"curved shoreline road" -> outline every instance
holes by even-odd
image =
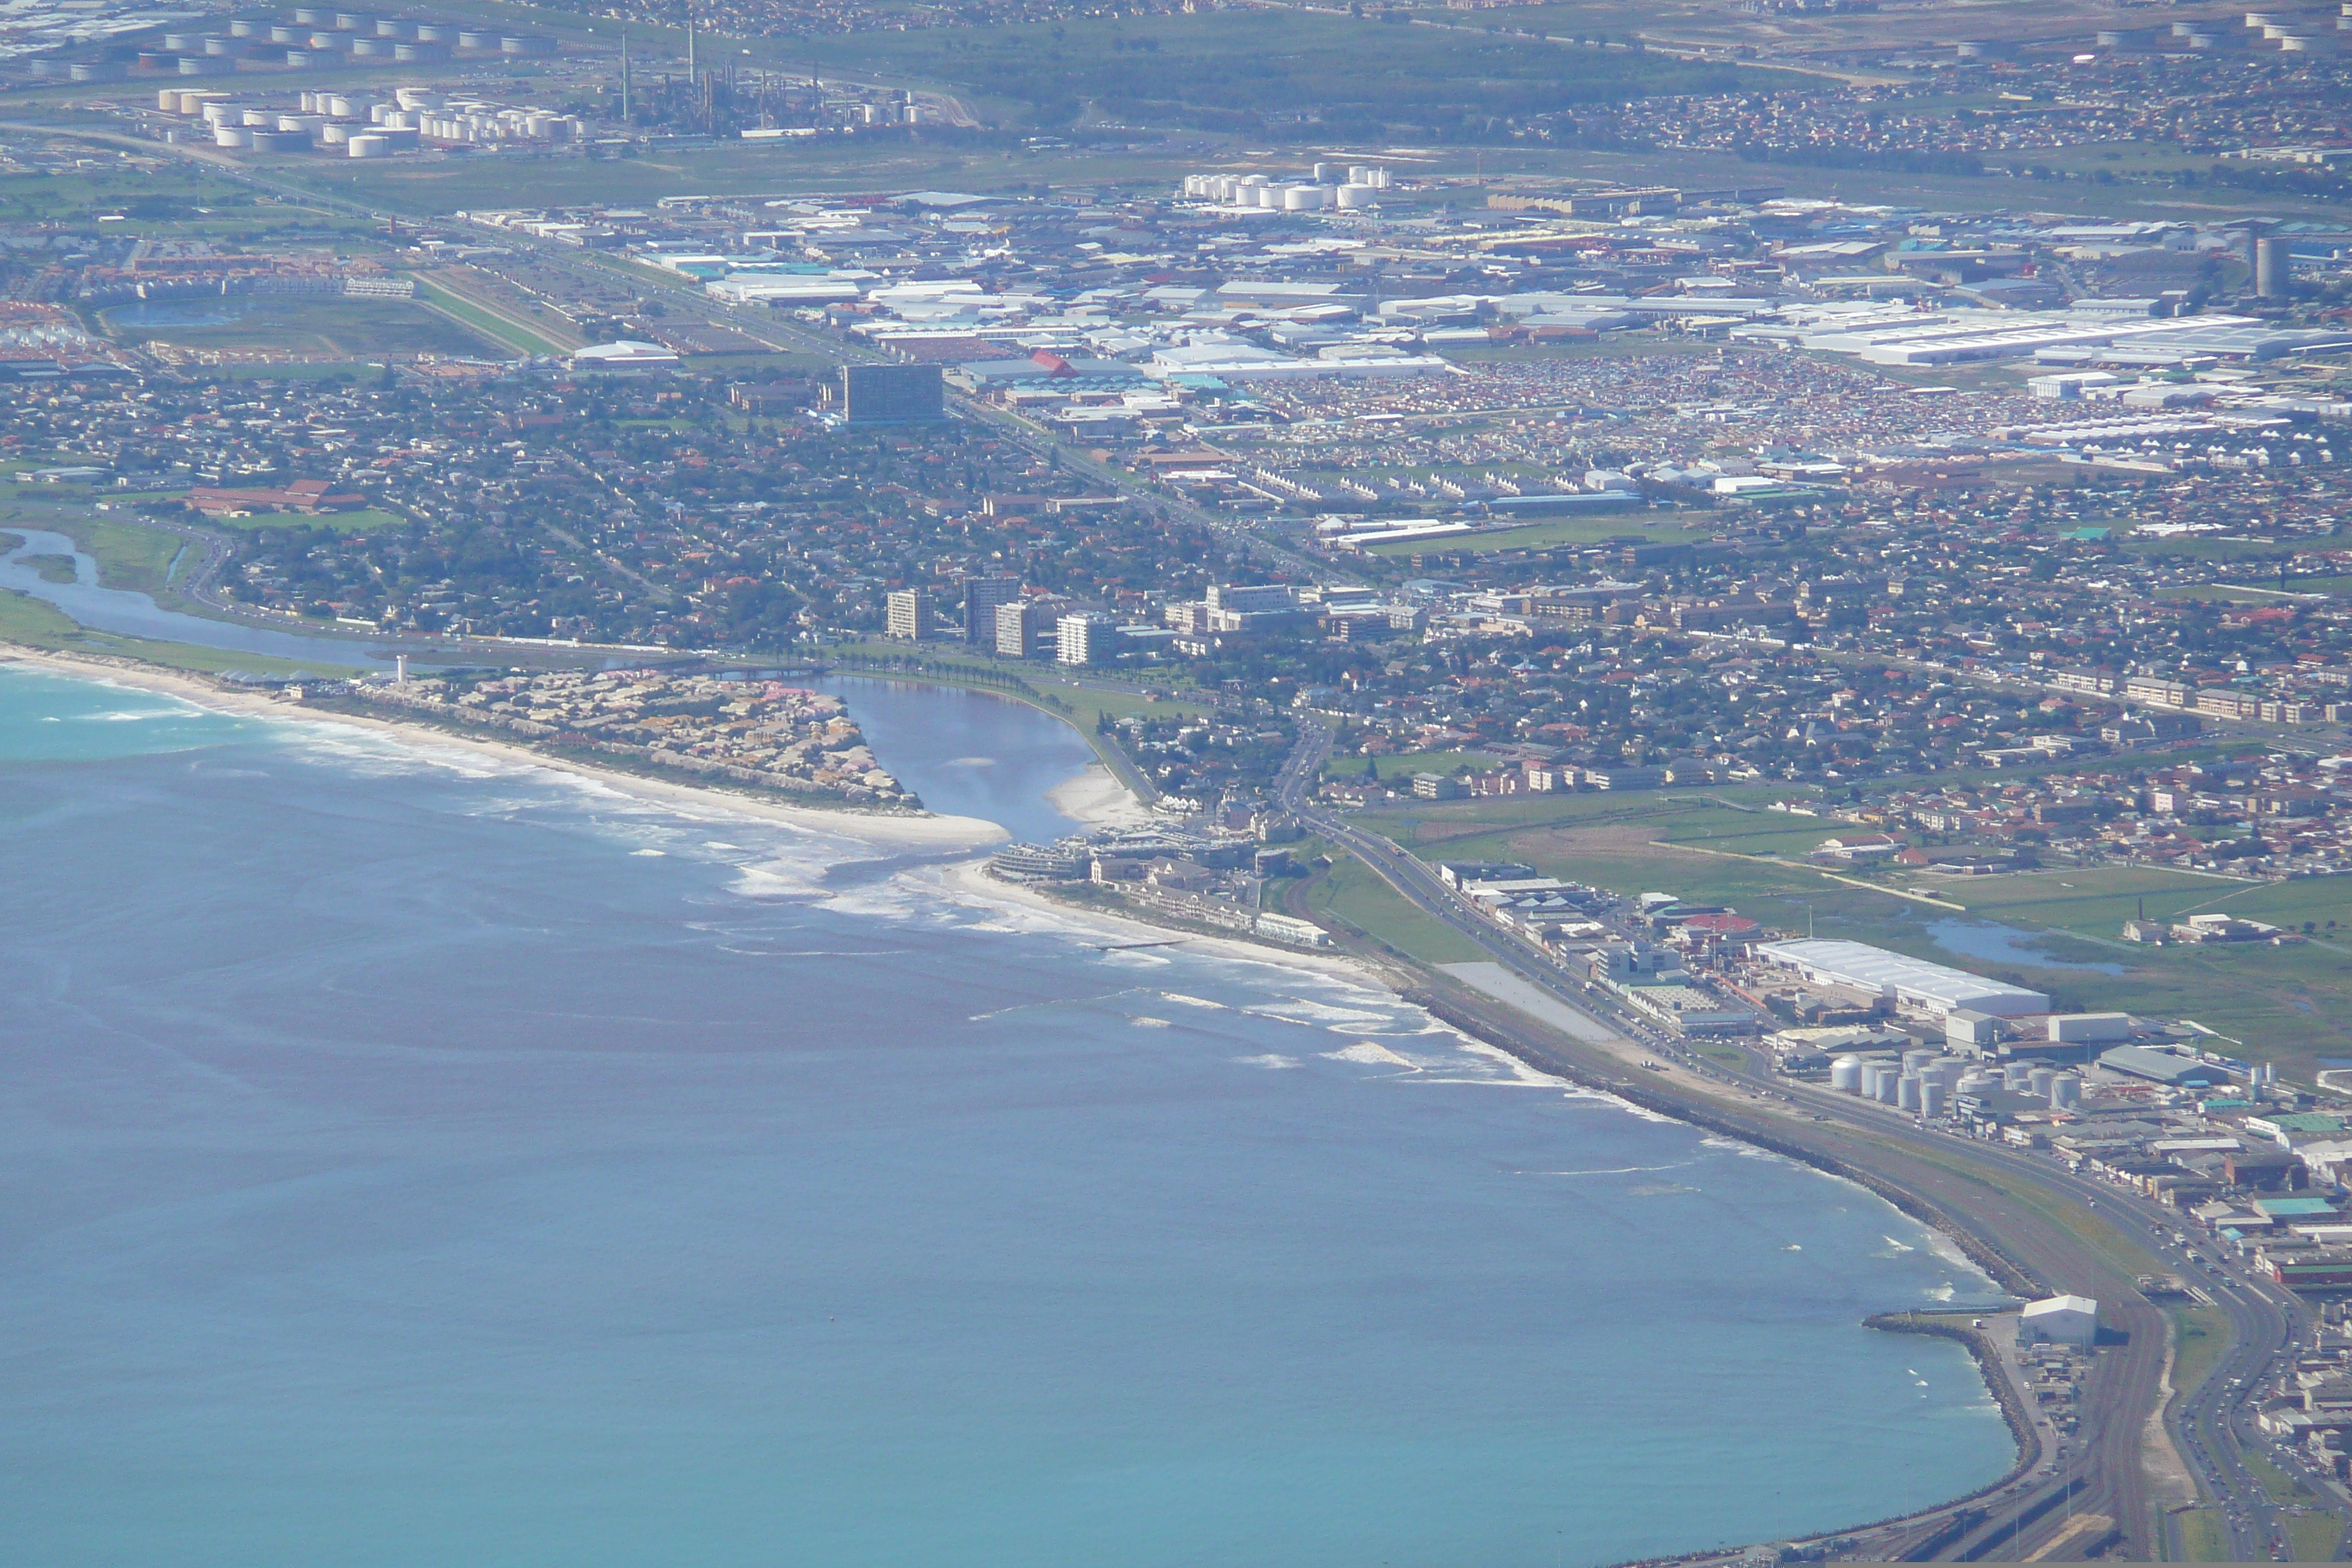
[[[1357,855],[1404,899],[1594,1026],[1591,1038],[1532,1033],[1518,1016],[1466,993],[1445,999],[1538,1065],[1563,1070],[1769,1147],[1792,1151],[1910,1197],[1916,1215],[1982,1246],[2038,1289],[2095,1296],[2113,1340],[2095,1354],[2072,1437],[2062,1437],[2036,1413],[2040,1453],[2027,1456],[2028,1471],[1989,1495],[1942,1506],[1892,1525],[1845,1533],[1869,1554],[1895,1560],[2013,1560],[2049,1546],[2055,1559],[2099,1551],[2147,1560],[2179,1554],[2171,1514],[2205,1500],[2224,1510],[2233,1557],[2261,1560],[2284,1549],[2276,1512],[2241,1456],[2257,1439],[2246,1407],[2307,1324],[2298,1302],[2279,1287],[2248,1279],[2210,1252],[2193,1266],[2227,1322],[2231,1342],[2197,1386],[2170,1400],[2168,1319],[2137,1289],[2136,1276],[2166,1268],[2177,1214],[2120,1189],[2074,1174],[2055,1161],[1927,1130],[1874,1105],[1772,1079],[1753,1062],[1735,1071],[1701,1058],[1574,984],[1540,952],[1466,909],[1421,860],[1391,841],[1310,804],[1311,788],[1332,742],[1328,721],[1302,714],[1300,741],[1276,780],[1277,799],[1312,829]],[[2069,1528],[2086,1513],[2113,1521],[2110,1538]],[[1673,1069],[1646,1076],[1627,1058],[1643,1052]]]

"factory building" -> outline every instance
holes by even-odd
[[[1941,1017],[1959,1009],[2002,1018],[2050,1012],[2050,998],[2044,994],[1993,981],[1969,973],[1849,941],[1810,939],[1762,943],[1755,949],[1758,958],[1798,971],[1808,981],[1874,994],[1894,1003]]]
[[[2087,1350],[2095,1344],[2097,1329],[2097,1301],[2093,1299],[2072,1295],[2061,1295],[2031,1303],[2021,1310],[2017,1342],[2021,1345],[2049,1343],[2068,1345]]]

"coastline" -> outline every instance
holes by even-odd
[[[1007,837],[998,825],[977,818],[932,815],[900,816],[804,806],[556,757],[519,743],[454,733],[438,726],[300,706],[218,686],[202,678],[137,662],[0,644],[0,666],[15,665],[170,696],[233,716],[347,726],[397,739],[428,752],[434,747],[566,773],[671,808],[729,813],[897,848],[980,850]]]
[[[1049,918],[1070,936],[1101,935],[1100,948],[1181,946],[1188,952],[1304,973],[1377,991],[1427,1015],[1470,1043],[1568,1088],[1603,1096],[1637,1113],[1658,1116],[1791,1160],[1853,1183],[1953,1242],[2000,1284],[2016,1267],[1987,1268],[1981,1244],[1899,1184],[1817,1155],[1795,1142],[1711,1114],[1713,1101],[1731,1100],[1691,1084],[1619,1080],[1529,1044],[1430,990],[1433,984],[1451,983],[1480,1003],[1516,1012],[1508,1002],[1475,992],[1454,976],[1392,963],[1376,955],[1289,949],[1157,921],[1148,910],[1113,910],[1070,903],[990,875],[980,852],[1007,837],[997,824],[971,817],[889,816],[793,805],[683,782],[674,783],[544,754],[523,744],[452,733],[437,726],[302,707],[215,684],[204,678],[132,661],[0,645],[0,666],[13,665],[173,697],[212,710],[242,717],[326,722],[368,730],[429,753],[432,747],[572,774],[691,817],[738,816],[899,849],[930,849],[940,857],[924,873],[974,903]],[[1049,805],[1087,828],[1148,824],[1154,816],[1097,760],[1045,794]],[[1629,1040],[1583,1043],[1622,1070],[1633,1068]],[[1923,1519],[1969,1500],[1942,1501],[1906,1517]],[[1699,1550],[1656,1563],[1720,1555]],[[1970,1498],[2005,1483],[2020,1472],[2014,1469]],[[2002,1392],[1987,1377],[1988,1392],[1998,1401]],[[2020,1468],[2032,1462],[2021,1445]]]

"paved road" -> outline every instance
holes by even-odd
[[[1405,899],[1549,994],[1647,1049],[1670,1068],[1651,1093],[1685,1073],[1755,1103],[1800,1104],[1810,1123],[1762,1113],[1748,1118],[1764,1143],[1798,1142],[1859,1172],[1880,1174],[1919,1198],[1940,1221],[1991,1247],[2041,1289],[2098,1298],[2113,1341],[2097,1354],[2078,1410],[2077,1431],[2065,1436],[2037,1415],[2039,1452],[2014,1483],[1960,1510],[1940,1510],[1868,1538],[1876,1556],[2001,1560],[2047,1545],[2078,1514],[2102,1514],[2116,1521],[2116,1552],[2152,1559],[2175,1548],[2156,1506],[2189,1500],[2180,1482],[2152,1497],[2144,1458],[2163,1391],[2168,1322],[2137,1288],[2137,1274],[2189,1265],[2168,1241],[2179,1215],[2108,1184],[2074,1174],[2050,1156],[2016,1152],[1925,1128],[1851,1097],[1791,1089],[1754,1061],[1736,1070],[1697,1055],[1565,976],[1544,954],[1466,909],[1425,864],[1392,842],[1312,804],[1311,790],[1333,740],[1328,721],[1305,714],[1298,743],[1277,780],[1277,798],[1315,831],[1358,855]],[[2223,1312],[2231,1341],[2212,1372],[2163,1424],[2190,1477],[2244,1521],[2232,1527],[2232,1547],[2242,1558],[2268,1557],[2282,1536],[2270,1505],[2238,1455],[2247,1441],[2246,1403],[2304,1319],[2298,1305],[2280,1288],[2247,1279],[2210,1251],[2200,1273]],[[1549,1039],[1534,1048],[1613,1080],[1626,1077],[1622,1059]],[[2105,1220],[2121,1245],[2095,1252],[2077,1229]],[[1970,1171],[1990,1165],[2005,1181],[1992,1188]]]

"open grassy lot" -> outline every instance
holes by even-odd
[[[1400,952],[1427,963],[1473,962],[1485,955],[1473,942],[1403,900],[1362,862],[1340,850],[1333,852],[1334,865],[1317,873],[1305,890],[1304,900],[1311,917],[1328,917],[1375,939]]]
[[[418,279],[418,298],[425,308],[481,337],[487,346],[524,354],[565,355],[582,345],[576,334],[559,325],[522,320],[453,286],[446,273],[429,279]]]
[[[215,300],[170,300],[114,307],[100,313],[103,328],[123,342],[140,344],[159,342],[196,350],[278,349],[313,354],[341,354],[357,361],[370,354],[430,353],[467,355],[496,355],[498,346],[467,325],[412,300],[366,299],[236,296]]]
[[[1130,124],[1296,136],[1301,110],[1315,110],[1314,140],[1335,141],[1458,124],[1468,109],[1502,120],[1651,92],[1717,91],[1778,76],[1627,51],[1580,49],[1283,7],[968,29],[921,29],[813,39],[802,47],[803,56],[835,68],[954,85],[987,100],[1017,106],[1024,123],[1062,127],[1091,109]]]
[[[397,513],[378,508],[362,508],[345,511],[322,513],[313,516],[289,512],[258,512],[241,517],[226,516],[205,520],[207,526],[228,531],[249,531],[265,528],[297,526],[324,529],[338,533],[355,534],[406,525],[407,520]]]
[[[1552,874],[1630,894],[1655,890],[1722,904],[1783,931],[1862,941],[2044,990],[2060,1005],[2194,1019],[2306,1081],[2321,1058],[2352,1057],[2352,885],[2336,879],[2251,882],[2147,867],[2056,868],[1984,878],[1934,878],[1915,873],[1824,871],[1801,858],[1839,826],[1832,820],[1729,809],[1725,791],[1706,797],[1677,795],[1528,796],[1493,802],[1414,804],[1368,814],[1368,821],[1431,859],[1520,859]],[[2222,910],[2300,931],[2308,921],[2314,940],[2293,945],[2141,946],[2120,940],[2120,924],[2143,908],[2151,919]],[[1932,888],[1944,907],[1904,894]],[[1990,959],[1957,950],[1953,942],[1994,953]]]
[[[1640,509],[1592,517],[1569,518],[1486,532],[1374,545],[1366,552],[1392,559],[1435,551],[1465,551],[1475,553],[1596,544],[1617,540],[1640,540],[1650,542],[1680,543],[1693,537],[1685,527],[1685,514],[1656,514]]]
[[[1370,758],[1358,756],[1336,756],[1325,763],[1324,776],[1338,779],[1361,778],[1375,769],[1379,777],[1385,780],[1403,779],[1423,772],[1450,775],[1495,766],[1493,758],[1473,752],[1454,751],[1411,753]]]

